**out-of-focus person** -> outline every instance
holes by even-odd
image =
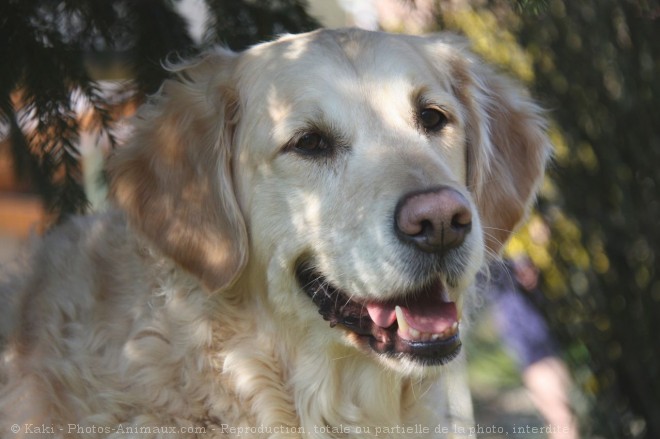
[[[548,325],[537,304],[543,297],[539,289],[539,271],[528,257],[524,256],[514,259],[509,259],[491,264],[489,281],[486,290],[492,302],[496,325],[505,346],[515,360],[521,372],[523,382],[534,404],[550,427],[549,439],[575,439],[579,437],[577,424],[571,405],[569,394],[572,382],[567,366],[559,355],[557,345],[550,332]]]

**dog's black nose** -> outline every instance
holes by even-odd
[[[454,189],[447,187],[437,187],[432,189],[406,194],[399,202],[395,210],[395,225],[398,236],[405,242],[412,243],[421,250],[428,253],[443,253],[461,245],[470,231],[472,224],[472,213],[469,202],[461,193]]]

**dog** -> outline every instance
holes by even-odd
[[[343,437],[445,437],[450,430],[440,389],[447,365],[460,351],[462,326],[475,278],[487,260],[495,258],[534,200],[550,151],[543,111],[519,86],[479,60],[461,39],[452,35],[410,36],[341,28],[284,36],[237,53],[221,48],[170,66],[174,76],[138,111],[130,141],[113,154],[107,166],[113,207],[104,213],[75,218],[47,233],[22,277],[5,288],[6,314],[15,323],[4,333],[0,405],[2,434],[14,437],[158,437]]]

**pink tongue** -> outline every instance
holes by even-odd
[[[400,306],[402,311],[409,326],[421,332],[435,334],[441,333],[448,329],[458,320],[456,307],[454,302],[444,302],[439,298],[427,298],[416,301],[412,303],[407,302],[403,303],[369,303],[366,307],[369,315],[376,325],[380,327],[386,328],[390,326],[396,321],[395,306]]]
[[[393,324],[396,320],[395,305],[374,303],[370,303],[366,305],[366,307],[369,315],[376,325],[383,328],[387,328]]]
[[[441,333],[450,328],[454,323],[458,321],[457,316],[457,310],[454,302],[445,303],[441,302],[432,306],[422,307],[417,307],[415,303],[409,308],[401,307],[406,320],[411,327],[419,331],[434,334]]]

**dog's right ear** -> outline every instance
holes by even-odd
[[[108,167],[111,195],[119,206],[127,213],[130,223],[152,241],[161,251],[200,279],[207,290],[212,291],[231,286],[246,264],[248,247],[245,224],[235,197],[231,166],[232,143],[233,131],[239,117],[238,97],[230,82],[237,54],[224,50],[210,53],[193,63],[173,68],[178,77],[165,82],[158,93],[139,110],[131,140],[111,157]]]

